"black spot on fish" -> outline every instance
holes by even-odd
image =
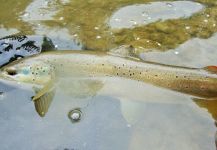
[[[132,74],[129,75],[132,76]]]
[[[121,69],[121,67],[118,68]]]
[[[178,78],[178,76],[175,77]]]
[[[122,74],[125,75],[125,73]]]
[[[101,65],[104,66],[104,64]]]
[[[155,75],[155,77],[158,77],[158,75]]]
[[[117,75],[119,75],[118,72]]]
[[[141,71],[140,74],[142,74]]]

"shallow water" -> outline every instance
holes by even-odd
[[[88,149],[92,150],[111,149],[150,149],[171,150],[178,149],[193,150],[216,149],[215,140],[216,129],[215,122],[215,112],[211,111],[211,107],[201,108],[192,100],[192,96],[183,94],[136,81],[128,80],[121,78],[99,78],[79,82],[72,79],[61,79],[48,112],[43,119],[36,113],[31,97],[35,93],[30,87],[19,84],[10,86],[6,83],[0,82],[0,90],[5,92],[0,97],[0,149],[8,150],[13,149],[39,149],[54,150],[73,149],[77,150]],[[137,55],[145,60],[175,65],[193,67],[203,67],[217,64],[216,37],[216,26],[217,4],[215,0],[208,0],[163,2],[132,0],[118,0],[114,1],[108,0],[73,1],[68,0],[52,1],[32,0],[34,1],[20,0],[17,4],[15,0],[7,1],[2,0],[0,8],[0,37],[17,33],[36,35],[45,35],[51,38],[57,49],[79,49],[107,50],[124,45],[132,45],[135,49]],[[82,116],[80,122],[72,123],[67,114],[75,108],[81,108]],[[152,17],[146,22],[141,22],[144,10]],[[109,26],[117,26],[122,29],[114,29]],[[131,12],[139,6],[138,12]],[[118,21],[118,24],[112,25],[112,21]],[[123,22],[116,20],[126,17]],[[181,6],[186,4],[191,4],[186,8]],[[136,26],[131,20],[137,21]],[[171,8],[174,14],[170,16]],[[163,9],[155,8],[158,6]]]
[[[5,96],[0,102],[0,120],[1,126],[0,130],[1,134],[1,140],[3,149],[12,149],[16,148],[21,149],[65,149],[63,148],[73,149],[143,149],[144,147],[148,149],[181,149],[193,149],[198,150],[211,149],[215,149],[215,143],[214,136],[216,129],[214,122],[210,114],[196,105],[189,96],[134,81],[123,79],[105,78],[107,79],[100,79],[104,84],[102,89],[98,91],[96,96],[79,99],[73,96],[65,94],[64,89],[58,89],[55,97],[48,112],[44,118],[40,118],[34,109],[34,106],[30,99],[32,93],[18,89],[9,89]],[[67,116],[69,111],[75,108],[80,108],[83,114],[80,122],[72,123]]]

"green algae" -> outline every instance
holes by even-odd
[[[13,0],[3,0],[1,1],[0,10],[0,25],[1,25],[6,29],[14,28],[18,30],[20,33],[21,35],[22,33],[29,34],[33,34],[34,32],[29,24],[25,22],[20,19],[20,16],[23,15],[23,12],[28,5],[33,1],[31,0],[19,0],[21,1]]]
[[[198,37],[199,38],[208,38],[212,36],[217,30],[216,26],[217,22],[217,7],[215,6],[216,7],[208,8],[204,11],[194,15],[192,17],[188,18],[177,19],[164,21],[163,22],[159,21],[148,25],[140,27],[136,27],[132,29],[122,29],[122,30],[115,33],[117,41],[117,42],[125,44],[130,44],[137,48],[138,47],[142,47],[146,49],[146,50],[151,49],[155,49],[166,50],[175,48],[186,41],[192,38]],[[124,35],[128,38],[121,41],[120,40],[122,36],[122,35]],[[151,45],[149,42],[146,41],[151,41]],[[133,37],[138,37],[137,39]],[[133,40],[128,40],[128,39],[132,39]]]
[[[57,18],[64,17],[64,21],[60,21],[56,19],[55,23],[47,21],[46,24],[52,26],[54,24],[62,27],[66,27],[73,34],[78,34],[78,36],[84,46],[84,49],[104,50],[108,50],[115,47],[122,45],[131,45],[135,47],[138,51],[136,52],[146,51],[156,49],[164,51],[166,50],[175,48],[181,44],[192,38],[198,37],[199,38],[208,38],[212,36],[217,30],[216,26],[217,22],[217,2],[214,0],[196,0],[206,6],[206,8],[200,12],[195,14],[189,18],[173,19],[164,21],[160,21],[156,22],[146,25],[132,28],[116,30],[110,29],[107,23],[114,11],[121,7],[134,4],[143,4],[152,1],[150,0],[116,0],[118,1],[106,0],[103,1],[99,0],[81,0],[79,1],[72,1],[66,5],[59,5],[60,9],[59,13],[55,17]]]
[[[217,0],[196,0],[207,7],[203,10],[195,14],[188,18],[173,19],[162,21],[158,21],[147,25],[139,26],[132,28],[127,28],[118,30],[112,29],[108,26],[108,21],[112,14],[120,8],[125,6],[137,4],[144,4],[150,2],[154,2],[154,0],[115,0],[117,1],[109,0],[85,0],[73,1],[63,4],[60,0],[56,0],[52,2],[54,7],[60,11],[54,16],[54,20],[49,20],[41,21],[41,23],[52,28],[67,28],[70,32],[71,35],[76,35],[83,45],[83,49],[102,50],[106,50],[123,45],[131,45],[136,48],[136,52],[138,53],[155,49],[163,51],[175,48],[181,44],[192,38],[198,37],[199,38],[209,38],[216,32],[217,18]],[[5,29],[14,28],[23,34],[34,34],[33,24],[24,21],[19,17],[22,15],[26,8],[32,1],[24,0],[17,2],[14,0],[9,1],[3,0],[0,7],[1,9],[0,18],[1,24]],[[161,0],[162,2],[167,0]],[[58,19],[62,17],[64,19]]]

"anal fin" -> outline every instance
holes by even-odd
[[[217,121],[217,98],[215,99],[209,100],[205,99],[201,99],[195,98],[192,100],[200,107],[207,109],[208,111],[212,116],[215,121]]]

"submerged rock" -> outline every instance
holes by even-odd
[[[23,57],[32,55],[37,54],[41,52],[50,50],[55,49],[55,47],[52,41],[48,37],[44,36],[38,36],[14,35],[10,35],[12,36],[8,36],[1,38],[0,39],[0,66],[2,66],[15,60]]]

